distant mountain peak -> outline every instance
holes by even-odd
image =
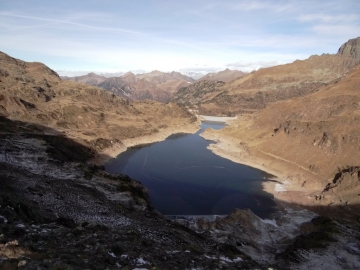
[[[135,76],[135,74],[130,71],[126,73],[122,76],[124,77],[131,76]]]
[[[86,75],[88,76],[101,76],[93,72],[91,72]]]

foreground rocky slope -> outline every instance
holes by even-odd
[[[213,82],[204,82],[184,88],[180,89],[172,100],[178,104],[185,105],[193,109],[197,109],[201,114],[216,115],[226,115],[230,116],[242,113],[252,113],[264,108],[267,104],[296,97],[303,96],[317,91],[318,88],[327,84],[340,77],[356,65],[360,60],[357,55],[357,45],[360,38],[349,41],[342,46],[338,53],[334,55],[324,54],[320,56],[315,55],[303,61],[298,60],[290,64],[282,65],[268,68],[264,68],[228,83],[222,84],[216,84]]]
[[[141,184],[123,175],[109,175],[99,167],[86,165],[85,161],[93,155],[92,150],[62,136],[54,135],[54,131],[46,127],[7,119],[0,116],[1,131],[0,141],[0,269],[161,269],[229,269],[260,268],[257,263],[231,245],[217,243],[210,238],[196,233],[164,218],[150,207],[146,191]]]

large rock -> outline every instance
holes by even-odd
[[[339,49],[337,53],[338,55],[351,58],[358,60],[360,60],[360,37],[356,37],[358,38],[351,39],[347,42],[342,45]]]

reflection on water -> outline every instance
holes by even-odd
[[[122,173],[142,182],[148,189],[153,206],[160,212],[166,215],[223,215],[228,214],[236,208],[248,208],[261,217],[266,217],[275,211],[275,203],[272,196],[262,191],[262,183],[270,176],[262,171],[224,159],[214,154],[206,148],[211,143],[198,135],[209,127],[216,129],[223,128],[224,124],[214,123],[202,123],[200,131],[195,134],[178,134],[169,136],[165,141],[137,148],[132,148],[121,154],[117,158],[110,161],[104,166],[109,173]]]

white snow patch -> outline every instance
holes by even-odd
[[[117,256],[112,252],[108,252],[109,255],[115,258]]]
[[[5,224],[9,221],[5,218],[5,217],[0,215],[0,219],[2,219]]]
[[[121,258],[128,258],[128,255],[123,254],[122,256],[121,254]]]
[[[232,262],[232,260],[224,256],[220,256],[220,260],[228,262]]]
[[[185,253],[190,253],[190,251],[189,250],[185,250]]]
[[[260,220],[264,223],[274,225],[272,226],[278,227],[278,226],[275,220],[265,219]]]
[[[181,252],[179,251],[176,250],[172,251],[165,251],[169,254],[175,254]]]
[[[141,256],[138,260],[137,258],[137,264],[141,265],[146,264],[148,264],[147,260],[146,262]]]
[[[232,261],[236,263],[239,262],[243,260],[239,257],[236,258]]]
[[[203,256],[209,259],[214,259],[212,260],[217,259],[215,256],[211,256],[205,255]]]

